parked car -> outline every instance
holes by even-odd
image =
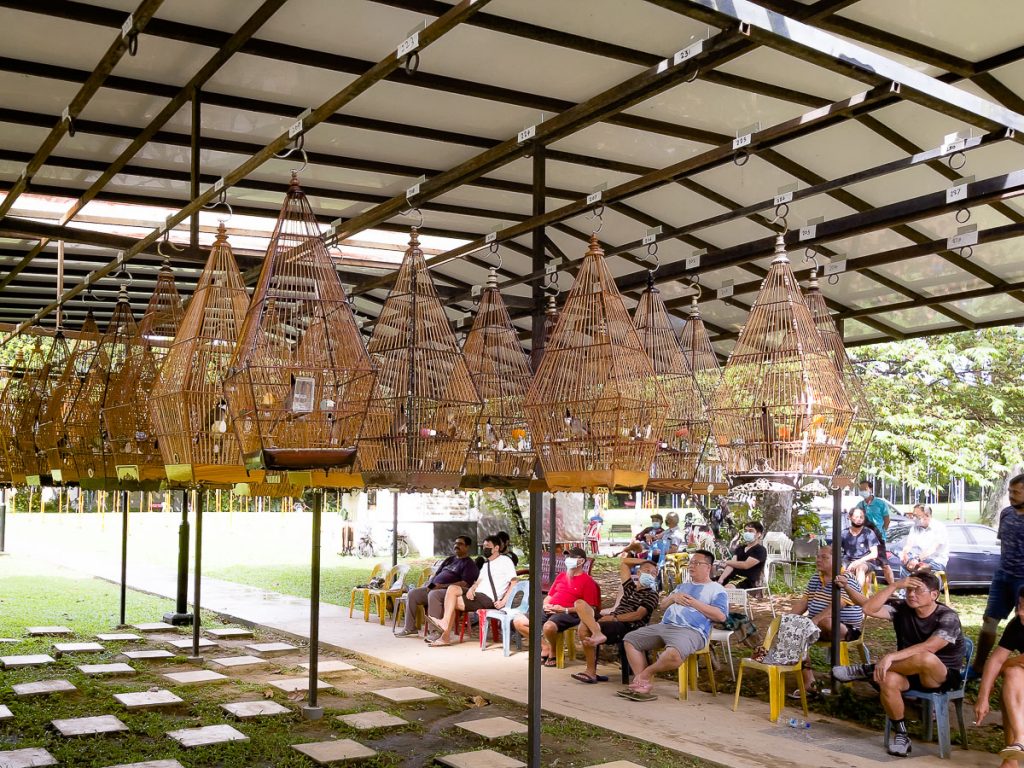
[[[949,537],[950,555],[946,571],[950,589],[988,588],[999,565],[1001,549],[996,530],[986,525],[967,523],[947,523],[946,527]],[[906,542],[906,535],[890,542],[887,548],[890,553],[889,560],[894,570],[899,564],[899,556]],[[880,569],[876,568],[876,574],[881,577]]]

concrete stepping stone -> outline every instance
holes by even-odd
[[[30,654],[26,655],[13,655],[0,657],[0,661],[5,669],[12,669],[22,667],[44,665],[54,663],[55,659],[49,655],[43,654]]]
[[[222,628],[214,628],[206,630],[207,634],[219,639],[227,639],[250,638],[254,636],[253,631],[249,629],[226,627]]]
[[[146,623],[139,623],[131,625],[134,628],[140,632],[147,633],[151,632],[168,631],[176,632],[178,628],[173,625],[163,622],[150,622]]]
[[[185,768],[177,760],[169,759],[164,760],[158,760],[141,762],[129,764],[121,764],[105,768]]]
[[[645,767],[627,760],[617,760],[611,762],[592,765],[585,768],[645,768]]]
[[[357,667],[342,661],[326,659],[318,661],[318,667],[317,669],[318,675],[331,676],[350,671],[358,671]],[[307,662],[298,665],[308,671],[311,664]]]
[[[307,676],[302,678],[291,678],[269,681],[271,685],[286,693],[309,690],[309,680]],[[317,690],[332,688],[330,684],[323,681],[317,680]]]
[[[407,725],[408,721],[381,710],[356,713],[338,716],[338,720],[354,728],[361,730],[368,730],[377,728],[392,727]]]
[[[26,631],[28,635],[33,637],[48,636],[65,636],[72,635],[73,631],[69,627],[59,626],[42,626],[28,627]]]
[[[208,670],[199,670],[164,674],[164,677],[179,685],[188,685],[227,681],[228,677],[220,673]]]
[[[526,768],[526,763],[490,749],[459,753],[435,757],[436,761],[451,768]]]
[[[177,640],[168,640],[164,642],[169,645],[180,650],[193,650],[194,644],[192,639],[179,639]],[[220,647],[217,643],[204,638],[199,638],[199,649],[207,648]]]
[[[527,725],[504,717],[493,717],[473,720],[455,724],[460,728],[469,731],[487,739],[495,739],[526,732],[528,729]]]
[[[159,649],[155,650],[146,650],[124,651],[121,654],[132,660],[143,660],[166,659],[174,658],[176,655],[166,650]]]
[[[182,699],[170,691],[161,689],[162,690],[114,694],[114,699],[130,710],[138,710],[173,706],[183,703]]]
[[[372,693],[394,702],[402,703],[406,702],[430,700],[440,698],[439,694],[413,687],[395,687],[397,688],[382,689],[374,691]]]
[[[349,760],[373,757],[378,753],[374,750],[350,739],[335,740],[292,745],[293,748],[309,757],[315,762],[321,765],[344,760]]]
[[[211,665],[224,669],[243,669],[270,664],[269,660],[254,656],[248,655],[237,656],[216,658],[208,660]]]
[[[229,725],[222,724],[167,732],[169,737],[179,742],[181,746],[187,748],[210,745],[235,741],[248,741],[249,737]]]
[[[139,641],[143,639],[140,635],[132,633],[100,633],[96,635],[98,640],[106,642]]]
[[[264,643],[252,644],[245,646],[245,649],[263,657],[268,658],[285,655],[298,650],[297,647],[283,642],[272,642],[270,643]]]
[[[9,751],[0,751],[0,766],[7,768],[36,768],[44,766],[56,765],[57,761],[43,748],[27,748]]]
[[[22,640],[15,638],[0,638],[0,644],[12,644],[22,642]]]
[[[222,708],[239,719],[248,719],[258,717],[278,715],[291,713],[290,709],[276,702],[268,700],[248,701],[221,704]]]
[[[92,642],[84,642],[82,643],[57,643],[53,645],[54,650],[60,654],[97,653],[105,650],[104,646],[98,643]]]
[[[102,664],[88,664],[78,665],[77,669],[85,675],[94,676],[98,676],[109,675],[113,676],[122,675],[132,675],[136,674],[136,670],[128,664],[121,662],[116,663]]]
[[[94,735],[129,731],[128,727],[116,717],[112,715],[53,720],[51,724],[60,734],[66,737]]]
[[[8,720],[13,718],[14,716],[10,709],[5,705],[0,705],[0,721]]]
[[[16,696],[23,697],[46,695],[57,693],[73,692],[77,690],[75,686],[68,681],[63,679],[51,680],[31,682],[13,685],[12,689]]]

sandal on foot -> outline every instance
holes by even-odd
[[[1006,746],[999,754],[1001,760],[1019,761],[1024,759],[1024,744],[1017,741]]]
[[[543,667],[557,667],[557,662],[555,657],[546,657],[542,664]]]
[[[593,676],[586,672],[579,672],[571,675],[571,678],[583,683],[592,684],[599,682],[596,675]]]

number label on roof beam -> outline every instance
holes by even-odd
[[[497,232],[491,232],[486,234],[485,239],[485,244],[490,244],[496,241],[497,236]]]
[[[134,19],[132,14],[129,15],[123,24],[121,28],[121,37],[124,38],[130,35],[133,30],[134,26]]]
[[[213,185],[213,190],[215,193],[220,191],[224,188],[225,182],[224,177],[220,177]]]
[[[649,245],[656,242],[657,236],[661,234],[663,230],[662,226],[659,225],[648,229],[642,240],[642,245]]]
[[[399,59],[414,51],[419,47],[419,33],[418,30],[401,42],[397,48],[397,55]]]
[[[298,119],[289,127],[288,132],[288,136],[290,139],[295,137],[302,133],[303,129],[303,119]]]
[[[846,271],[847,261],[845,258],[840,258],[832,261],[824,267],[824,275],[829,276],[839,274]]]
[[[734,290],[734,280],[730,279],[723,282],[722,286],[716,291],[716,296],[719,300],[733,296]]]
[[[956,184],[946,190],[946,204],[963,202],[967,197],[968,185],[975,181],[975,176],[958,179]]]
[[[685,266],[687,270],[695,270],[700,267],[702,256],[707,253],[707,249],[701,249],[693,252],[691,256],[687,257]]]
[[[773,205],[776,207],[793,201],[796,187],[792,186],[789,188],[782,188],[777,195],[773,197]]]
[[[732,148],[735,150],[750,145],[752,141],[752,133],[747,133],[738,137],[732,141]]]
[[[420,177],[414,184],[407,188],[406,193],[406,199],[410,200],[420,194],[421,185],[426,181],[426,175]]]
[[[816,230],[817,224],[810,224],[799,229],[799,240],[802,241],[812,239],[816,237]]]
[[[687,60],[695,56],[703,51],[704,40],[698,40],[698,41],[683,49],[675,53],[673,59],[673,65],[677,66]]]
[[[970,225],[963,227],[959,227],[957,235],[947,239],[947,249],[954,250],[976,245],[978,242],[978,232],[977,225]]]
[[[586,205],[592,205],[600,201],[602,197],[603,190],[598,190],[593,192],[587,196],[586,201]]]
[[[520,145],[533,138],[536,134],[536,125],[531,125],[520,131],[517,135],[517,141]]]

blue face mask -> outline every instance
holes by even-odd
[[[638,581],[641,586],[653,590],[657,590],[657,580],[654,575],[645,572],[640,574]]]
[[[652,522],[652,528],[658,530],[662,528],[662,523],[660,522]]]

